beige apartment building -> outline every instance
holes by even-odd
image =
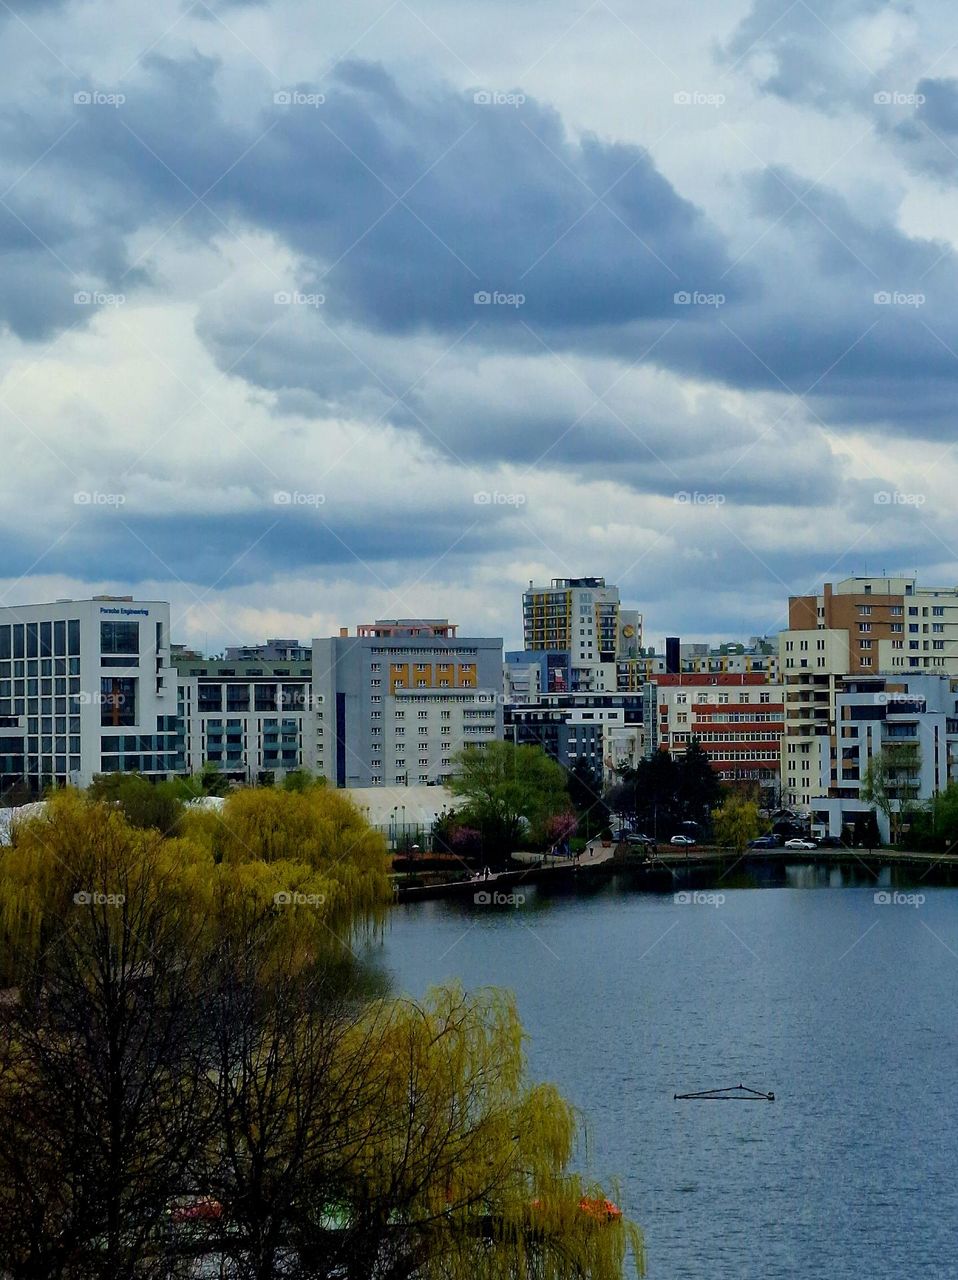
[[[789,598],[789,628],[779,636],[780,673],[785,685],[785,731],[782,741],[782,785],[784,802],[798,808],[809,808],[814,798],[824,796],[837,783],[836,698],[844,676],[928,672],[940,674],[958,674],[958,587],[923,588],[911,577],[853,577],[834,584],[825,583],[820,594]]]

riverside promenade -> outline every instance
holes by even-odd
[[[396,900],[401,902],[422,901],[446,897],[466,898],[481,894],[512,894],[523,884],[559,883],[589,872],[611,870],[615,860],[616,846],[595,840],[589,843],[578,858],[558,858],[547,855],[512,869],[493,872],[486,876],[478,875],[464,868],[461,877],[417,884],[396,884]]]
[[[958,885],[958,852],[941,853],[886,849],[832,848],[801,850],[783,848],[735,850],[731,848],[673,848],[667,845],[648,855],[637,852],[624,845],[606,845],[593,840],[578,860],[545,857],[517,868],[500,871],[483,878],[465,871],[458,877],[396,885],[396,901],[409,902],[445,898],[467,899],[479,895],[502,895],[504,900],[519,891],[522,885],[574,885],[579,876],[591,882],[597,877],[622,875],[632,880],[636,887],[658,893],[691,883],[702,886],[728,882],[729,877],[754,877],[766,883],[769,875],[783,877],[787,866],[812,866],[851,870],[878,879],[887,868],[896,884]]]

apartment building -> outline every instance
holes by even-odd
[[[847,632],[849,639],[849,673],[871,673],[898,669],[944,671],[958,665],[958,587],[922,588],[913,577],[852,577],[835,584],[825,583],[819,595],[792,597],[789,601],[789,631],[827,630]]]
[[[569,652],[549,650],[535,651],[506,651],[504,667],[504,690],[507,703],[535,702],[544,695],[565,693],[571,690],[571,662]]]
[[[907,801],[926,801],[958,775],[958,678],[931,672],[911,672],[903,674],[871,675],[856,674],[840,677],[835,699],[837,736],[826,790],[811,801],[813,828],[818,834],[840,835],[860,829],[873,811],[860,797],[870,760],[890,747],[903,749],[892,756],[892,784],[898,809]],[[887,841],[891,832],[887,815],[875,813],[881,837]]]
[[[322,771],[336,785],[345,787],[442,784],[451,776],[455,754],[462,748],[479,748],[503,736],[503,651],[501,638],[458,637],[456,626],[443,619],[388,619],[358,626],[353,637],[344,628],[338,637],[313,640],[313,679],[315,756],[324,763]]]
[[[778,637],[753,637],[747,644],[740,642],[723,642],[718,645],[695,642],[679,643],[678,673],[686,674],[760,674],[773,684],[779,679]],[[666,656],[649,649],[638,656],[618,663],[618,687],[622,690],[641,690],[647,681],[669,673]]]
[[[177,708],[181,739],[180,770],[195,774],[209,761],[233,780],[255,782],[271,775],[279,780],[290,770],[306,767],[317,773],[324,773],[325,760],[316,754],[313,711],[311,658],[272,662],[229,659],[207,660],[188,653],[175,653]],[[277,642],[268,641],[266,646],[249,646],[249,650],[265,649]],[[296,644],[299,653],[310,651]]]
[[[226,662],[270,663],[285,664],[305,664],[311,661],[311,647],[303,644],[297,639],[270,638],[261,644],[227,647],[224,656]]]
[[[618,587],[607,585],[603,577],[554,578],[548,587],[537,587],[531,582],[523,597],[523,634],[525,651],[568,652],[571,691],[610,692],[617,689],[617,662],[639,654],[642,641],[642,615],[634,610],[622,610]]]
[[[49,785],[88,785],[99,772],[135,771],[161,777],[175,770],[178,760],[175,672],[170,664],[169,604],[136,600],[131,596],[96,596],[90,599],[0,608],[0,788],[23,787],[36,792]]]
[[[780,634],[780,662],[785,693],[785,723],[781,760],[782,800],[785,805],[807,811],[813,796],[825,794],[829,783],[835,732],[835,699],[842,677],[848,673],[850,664],[850,638],[847,630],[812,630],[787,631]]]
[[[591,693],[545,694],[532,701],[507,705],[505,711],[505,737],[519,745],[538,745],[566,769],[572,769],[578,762],[587,764],[596,778],[611,780],[616,769],[635,765],[641,757],[644,742],[643,727],[643,702],[641,694]]]
[[[645,686],[646,753],[664,748],[676,758],[684,753],[693,737],[698,739],[720,779],[725,783],[754,784],[770,799],[776,798],[780,775],[781,743],[785,725],[784,687],[780,684],[769,684],[764,673],[724,673],[709,674],[691,673],[658,676]]]
[[[789,598],[789,628],[779,635],[779,664],[786,691],[786,730],[781,751],[784,802],[807,811],[816,797],[826,796],[832,781],[838,744],[836,698],[845,676],[908,673],[958,674],[958,588],[924,588],[912,577],[852,577],[835,584],[825,583],[820,594]]]

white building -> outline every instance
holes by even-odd
[[[899,811],[906,801],[926,802],[958,775],[958,678],[924,671],[876,676],[858,674],[842,677],[835,697],[837,734],[830,766],[830,784],[810,800],[817,834],[841,835],[846,827],[856,826],[871,809],[860,796],[870,761],[882,752],[888,753],[894,804]],[[882,839],[890,838],[890,822],[885,814],[875,813]],[[889,748],[902,748],[897,757]]]
[[[170,664],[169,604],[102,595],[85,600],[0,608],[0,785],[4,790],[25,786],[34,792],[48,785],[88,785],[99,772],[124,771],[164,777],[177,769],[177,717],[175,673]]]
[[[548,587],[537,587],[531,582],[523,597],[523,626],[525,651],[567,651],[570,656],[572,691],[611,692],[617,689],[617,661],[637,657],[642,645],[642,615],[636,610],[621,610],[618,587],[607,585],[602,577],[554,578]]]

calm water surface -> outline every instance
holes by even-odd
[[[459,978],[466,986],[505,985],[516,991],[534,1075],[554,1080],[588,1117],[592,1136],[591,1172],[620,1177],[622,1205],[645,1229],[651,1280],[768,1280],[772,1277],[865,1280],[958,1276],[958,890],[922,888],[924,903],[875,903],[875,887],[816,888],[816,873],[795,868],[788,888],[723,890],[724,903],[682,903],[608,883],[592,895],[550,897],[531,889],[523,907],[502,909],[430,902],[396,909],[382,950],[398,989],[418,995],[435,982]],[[740,1083],[776,1093],[775,1103],[675,1102],[672,1094]]]

